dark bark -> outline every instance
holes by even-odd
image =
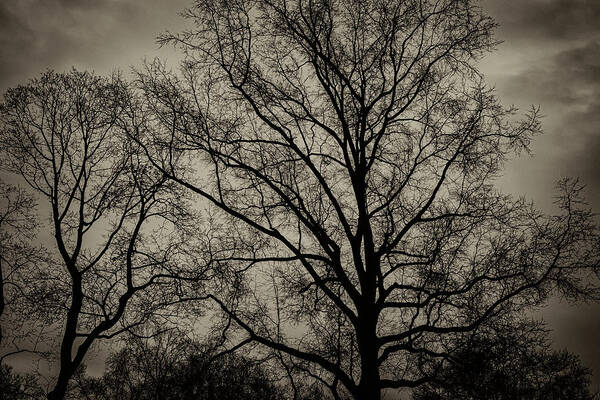
[[[49,392],[47,396],[48,400],[62,400],[65,398],[67,391],[69,382],[75,371],[75,369],[68,365],[62,365],[61,363],[61,367],[59,375],[53,389]]]
[[[374,307],[367,307],[361,316],[359,312],[359,318],[360,324],[357,330],[357,340],[361,363],[361,374],[357,389],[357,400],[370,399],[381,399],[381,386],[378,361],[378,352],[379,348],[376,330],[377,326],[377,312]]]

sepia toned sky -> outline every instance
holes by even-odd
[[[540,105],[543,116],[544,134],[533,143],[533,156],[523,156],[510,163],[500,183],[506,191],[533,199],[543,210],[552,211],[553,185],[561,177],[579,177],[587,186],[587,196],[590,206],[600,213],[600,0],[483,0],[482,5],[500,25],[496,36],[503,41],[496,51],[481,62],[482,69],[504,103],[526,109],[531,105]],[[50,68],[60,71],[75,67],[103,74],[118,68],[126,73],[132,65],[138,65],[143,57],[165,57],[174,63],[178,54],[168,49],[158,50],[154,40],[155,35],[167,29],[176,31],[185,26],[177,12],[189,4],[191,0],[2,0],[0,4],[0,92]],[[565,347],[581,356],[585,363],[594,369],[594,387],[600,390],[600,305],[570,306],[555,300],[541,314],[553,330],[553,337],[558,348]]]
[[[525,156],[511,162],[501,183],[507,191],[533,199],[544,210],[552,212],[553,185],[560,177],[578,177],[587,187],[587,199],[591,208],[600,213],[600,0],[521,0],[517,1],[485,0],[481,3],[500,25],[497,31],[498,39],[503,40],[497,51],[481,63],[489,83],[495,85],[500,99],[506,104],[514,104],[523,109],[533,104],[541,107],[544,134],[538,137],[532,145],[533,157]],[[583,305],[571,306],[556,299],[541,314],[553,330],[552,335],[556,347],[565,348],[580,355],[585,364],[594,370],[593,390],[600,390],[600,305]]]

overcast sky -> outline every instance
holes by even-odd
[[[587,187],[587,199],[594,212],[600,212],[600,0],[520,0],[516,1],[486,0],[482,4],[500,25],[497,32],[498,38],[504,41],[497,51],[483,61],[482,66],[488,81],[496,87],[500,98],[506,103],[525,108],[532,104],[539,105],[544,116],[543,121],[544,134],[536,139],[533,145],[534,157],[526,156],[514,161],[508,166],[503,182],[507,191],[525,195],[547,210],[551,210],[554,181],[562,177],[579,177]],[[585,363],[594,369],[594,389],[600,390],[600,306],[571,306],[555,301],[541,313],[552,329],[555,345],[580,354]]]
[[[496,35],[503,41],[496,52],[483,61],[481,67],[505,104],[514,104],[524,109],[533,104],[541,106],[545,134],[537,138],[533,145],[534,157],[525,156],[511,162],[501,183],[507,191],[533,199],[543,209],[552,210],[553,183],[563,176],[579,177],[588,187],[588,201],[596,213],[600,211],[600,0],[484,0],[482,4],[500,25]],[[189,4],[190,0],[159,1],[155,0],[2,0],[0,4],[0,92],[50,68],[61,71],[73,66],[103,74],[115,69],[127,71],[144,57],[162,56],[174,61],[178,58],[172,50],[157,50],[153,37],[165,30],[179,31],[184,25],[177,12]],[[596,389],[600,387],[600,306],[573,307],[555,302],[542,313],[551,326],[556,345],[578,353],[588,365],[594,368]]]

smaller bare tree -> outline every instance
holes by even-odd
[[[48,395],[49,399],[64,399],[69,381],[94,343],[100,339],[108,339],[161,316],[156,310],[176,302],[179,292],[177,282],[171,278],[178,276],[183,264],[179,258],[185,243],[187,220],[191,215],[186,212],[180,192],[159,173],[149,167],[125,132],[135,123],[135,100],[125,82],[117,75],[107,78],[73,70],[63,74],[48,72],[24,85],[8,90],[0,110],[2,143],[7,155],[9,170],[20,175],[45,201],[55,242],[54,246],[62,267],[46,271],[47,290],[41,292],[39,300],[56,315],[63,316],[58,375],[55,385]]]
[[[552,351],[548,331],[543,324],[537,321],[510,319],[483,328],[475,334],[468,335],[453,345],[451,362],[441,368],[435,380],[420,387],[413,392],[413,400],[486,399],[513,399],[598,400],[598,395],[590,392],[592,371],[584,366],[576,355],[565,351]]]

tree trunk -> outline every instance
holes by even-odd
[[[81,275],[77,273],[71,273],[72,285],[72,292],[71,305],[68,311],[64,334],[62,340],[60,352],[60,370],[58,378],[53,390],[48,393],[48,400],[63,400],[67,390],[69,381],[76,369],[79,365],[80,361],[72,361],[73,346],[75,342],[79,315],[82,307],[83,299]],[[71,271],[77,271],[73,264],[69,269]]]
[[[378,350],[376,330],[377,318],[377,313],[370,310],[360,314],[359,317],[358,344],[361,357],[361,377],[358,389],[358,395],[357,400],[381,400],[381,395],[380,378],[378,365],[377,361],[378,357]]]
[[[70,375],[66,374],[61,371],[56,384],[53,390],[49,392],[47,396],[48,400],[63,400],[66,394]]]
[[[369,370],[364,371],[361,375],[361,381],[358,388],[358,400],[381,400],[381,391],[379,383],[379,374],[377,368],[374,368]]]

